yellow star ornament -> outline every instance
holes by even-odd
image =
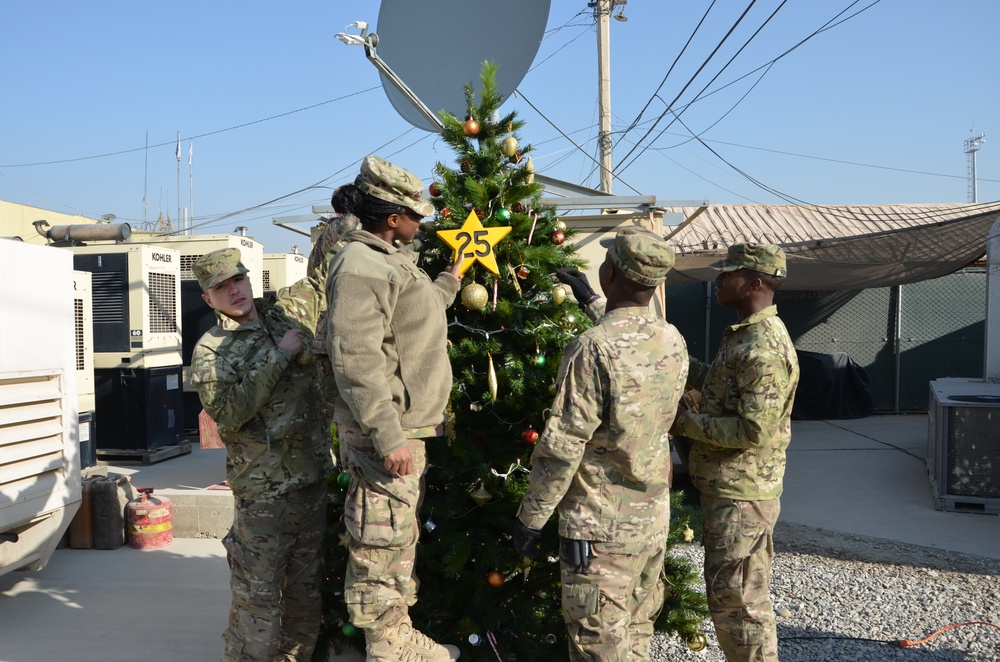
[[[499,271],[493,249],[496,244],[513,229],[509,226],[497,227],[484,227],[475,212],[471,211],[461,228],[453,230],[437,230],[438,236],[455,251],[455,262],[460,254],[465,257],[460,270],[462,274],[477,261],[481,262],[483,266],[498,276]]]

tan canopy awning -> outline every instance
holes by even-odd
[[[700,214],[695,207],[668,208],[666,212],[680,212],[687,220],[679,226],[664,228],[665,233],[677,249],[677,261],[667,280],[667,285],[714,280],[717,273],[708,265],[725,257],[727,245],[749,241],[778,244],[786,251],[789,273],[781,289],[794,290],[852,290],[910,283],[946,275],[971,264],[985,254],[988,232],[1000,213],[1000,202],[976,204],[847,206],[748,205],[716,205],[705,208]]]

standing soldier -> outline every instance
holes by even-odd
[[[555,400],[543,434],[532,455],[529,484],[514,524],[514,545],[521,554],[534,558],[542,527],[558,508],[563,612],[568,631],[570,659],[591,661],[648,660],[653,623],[664,602],[663,567],[669,521],[670,430],[689,368],[685,342],[675,327],[647,309],[654,292],[674,263],[674,251],[660,236],[631,226],[615,234],[599,272],[601,286],[607,297],[606,311],[593,327],[566,345],[560,367]],[[575,269],[571,272],[592,293],[586,278]]]
[[[227,453],[227,478],[235,498],[234,522],[224,541],[231,570],[232,603],[226,633],[223,661],[303,661],[311,659],[321,620],[322,541],[325,524],[326,478],[332,469],[330,436],[320,411],[320,391],[315,369],[301,358],[312,339],[323,296],[317,282],[306,278],[266,299],[255,299],[238,249],[226,248],[204,255],[191,266],[203,290],[203,299],[216,311],[219,323],[200,338],[192,356],[191,379],[203,406],[216,423]]]
[[[773,529],[779,513],[787,446],[790,441],[792,404],[799,373],[795,349],[772,301],[787,272],[785,255],[779,246],[748,243],[731,246],[716,279],[718,303],[736,310],[739,322],[725,329],[721,346],[710,367],[692,358],[688,386],[701,391],[699,411],[680,411],[673,432],[692,440],[688,467],[694,485],[699,489],[704,520],[705,574],[708,602],[720,644],[729,662],[778,661],[775,618],[769,592],[773,556]]]
[[[355,182],[338,189],[333,199],[360,220],[361,228],[350,233],[330,264],[326,287],[329,308],[327,346],[338,390],[333,415],[350,481],[345,498],[344,518],[349,537],[349,556],[345,579],[345,600],[353,625],[365,631],[368,662],[446,662],[458,657],[457,649],[442,646],[413,627],[408,610],[418,600],[414,567],[426,463],[425,440],[444,434],[445,410],[453,381],[448,354],[446,308],[453,302],[459,287],[459,266],[454,265],[433,280],[416,265],[408,246],[419,231],[421,218],[434,212],[434,207],[421,197],[423,185],[417,176],[374,155],[365,158]]]

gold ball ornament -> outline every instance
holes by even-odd
[[[565,302],[567,295],[566,288],[561,285],[557,285],[552,288],[551,293],[553,303],[557,305],[561,305]]]
[[[685,643],[691,651],[696,652],[704,650],[707,645],[707,639],[704,634],[699,632],[687,639]]]
[[[498,571],[490,571],[487,576],[487,580],[490,585],[495,588],[501,587],[505,582],[503,574]]]
[[[487,289],[479,283],[471,283],[462,289],[462,295],[461,299],[464,306],[470,310],[479,310],[486,306],[489,297]]]
[[[555,230],[558,230],[564,232],[566,231],[567,227],[564,221],[557,219],[554,225]]]
[[[567,329],[573,329],[577,323],[576,316],[571,313],[566,313],[561,319],[560,321],[563,327]]]
[[[504,139],[501,144],[502,152],[509,158],[515,156],[518,148],[518,140],[512,135]]]
[[[465,122],[463,126],[463,132],[468,136],[474,136],[478,134],[480,129],[479,125],[477,121],[469,117]]]

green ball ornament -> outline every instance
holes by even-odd
[[[546,359],[545,355],[541,354],[536,354],[531,358],[531,362],[534,366],[538,367],[542,367],[546,364]]]
[[[348,622],[342,626],[342,633],[347,637],[354,637],[357,633],[357,629],[353,624]]]
[[[497,210],[496,215],[497,219],[504,222],[508,221],[511,217],[511,211],[505,208],[501,208]]]
[[[338,486],[342,489],[346,489],[350,482],[350,474],[343,472],[337,476],[337,482]]]

